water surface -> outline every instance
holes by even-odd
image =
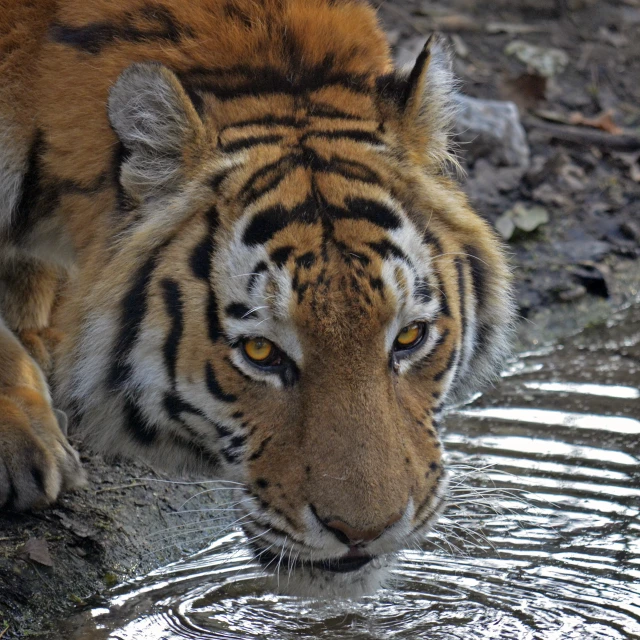
[[[504,374],[500,385],[449,415],[443,438],[453,472],[451,504],[437,529],[418,547],[404,552],[394,567],[392,584],[374,596],[358,602],[315,602],[274,594],[277,585],[258,568],[244,547],[242,533],[231,528],[204,551],[112,590],[104,601],[79,614],[56,638],[134,640],[294,638],[369,639],[546,639],[640,639],[640,307],[613,318],[607,327],[590,330],[561,345],[521,355]],[[158,538],[172,544],[169,533]]]

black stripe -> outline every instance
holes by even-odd
[[[260,274],[268,270],[268,266],[266,262],[260,260],[252,270],[247,283],[247,293],[252,293],[253,289],[258,278]]]
[[[387,259],[390,255],[406,262],[410,263],[410,261],[402,250],[397,245],[386,239],[384,239],[378,242],[368,242],[367,245],[380,256],[384,259]]]
[[[288,226],[296,215],[296,209],[289,211],[282,205],[278,205],[264,210],[254,215],[244,232],[243,237],[244,244],[253,246],[263,244],[270,240],[274,235]],[[308,222],[313,222],[313,219],[309,219]]]
[[[285,265],[295,248],[291,246],[283,246],[271,252],[270,257],[271,261],[279,268]]]
[[[295,263],[298,268],[310,269],[314,265],[316,261],[316,257],[314,253],[310,251],[296,258]]]
[[[219,308],[217,298],[211,286],[210,285],[209,290],[207,303],[206,316],[209,341],[214,342],[218,341],[222,335],[222,329],[219,317]]]
[[[420,278],[415,282],[414,289],[414,297],[420,302],[424,304],[429,303],[433,299],[433,295],[430,287],[428,283],[425,279]]]
[[[419,88],[420,80],[428,64],[430,57],[430,49],[427,42],[427,44],[420,53],[408,78],[404,94],[402,97],[402,107],[406,106],[411,98],[419,96],[413,96]],[[422,99],[420,95],[418,99]]]
[[[487,266],[483,260],[479,257],[477,249],[470,245],[464,245],[463,250],[467,255],[467,260],[470,266],[472,285],[475,301],[479,309],[483,307],[488,288],[489,276]]]
[[[257,317],[257,313],[242,303],[236,302],[228,305],[225,309],[225,313],[235,319],[242,320]]]
[[[148,289],[160,255],[162,251],[169,243],[166,242],[153,250],[147,259],[138,270],[133,280],[133,284],[123,299],[119,333],[112,351],[112,364],[108,379],[109,386],[113,389],[121,388],[131,374],[131,366],[127,361],[138,337],[141,325],[147,312],[148,302]]]
[[[272,239],[274,235],[293,223],[311,224],[317,222],[331,223],[337,220],[349,219],[354,220],[363,220],[387,230],[394,230],[402,227],[402,221],[391,209],[376,201],[359,198],[350,198],[345,201],[346,209],[319,202],[310,197],[304,202],[289,210],[281,205],[268,208],[254,215],[243,234],[243,242],[248,245],[261,245]]]
[[[311,102],[308,108],[308,112],[309,116],[315,118],[336,119],[340,119],[356,121],[365,121],[361,116],[348,113],[339,109],[333,105],[325,103]]]
[[[301,119],[289,116],[279,117],[270,114],[261,117],[244,120],[229,124],[221,128],[219,133],[222,134],[229,129],[243,128],[255,126],[271,127],[284,126],[286,127],[301,128],[309,125],[306,118]]]
[[[402,222],[395,212],[384,205],[378,202],[361,198],[351,198],[344,200],[348,210],[337,209],[336,219],[344,218],[365,220],[386,230],[395,230],[401,228]]]
[[[194,68],[178,75],[184,84],[200,91],[213,93],[220,101],[233,100],[249,96],[258,96],[266,94],[281,94],[295,96],[305,95],[311,92],[334,85],[341,86],[354,93],[369,93],[370,89],[368,76],[363,74],[353,74],[335,71],[331,67],[334,61],[327,59],[318,65],[301,69],[295,74],[268,66],[260,67],[241,65],[224,68]]]
[[[215,235],[219,225],[219,215],[215,206],[209,209],[206,214],[207,228],[205,236],[192,252],[190,259],[191,269],[195,277],[206,282],[208,286],[208,295],[206,313],[208,335],[210,342],[216,342],[222,334],[218,313],[218,302],[210,281],[212,264],[212,258],[216,245]]]
[[[437,271],[434,270],[433,277],[437,283],[435,287],[438,292],[439,296],[440,308],[440,314],[446,317],[451,317],[451,310],[449,305],[447,293],[445,290],[442,279]]]
[[[304,134],[301,139],[301,145],[311,138],[319,138],[327,140],[350,140],[355,142],[366,143],[376,145],[380,145],[384,143],[376,134],[371,132],[357,129],[353,130],[338,130],[329,131],[311,131]]]
[[[279,135],[267,135],[263,136],[252,136],[236,140],[220,146],[220,150],[226,153],[231,153],[242,150],[248,149],[255,146],[269,144],[275,144],[280,142],[283,140],[283,136]]]
[[[267,447],[273,436],[268,436],[261,442],[259,446],[249,457],[249,461],[253,461],[259,459],[264,453]]]
[[[337,156],[333,156],[329,159],[325,159],[320,156],[312,148],[304,147],[303,149],[287,155],[257,170],[246,182],[240,191],[243,195],[243,201],[245,208],[277,187],[290,172],[297,168],[306,168],[318,172],[329,173],[342,176],[346,179],[358,181],[374,185],[381,185],[382,181],[377,173],[362,163]],[[267,180],[266,184],[255,186],[260,180]]]
[[[442,245],[436,235],[434,235],[430,230],[425,230],[423,233],[423,242],[436,250],[436,255],[432,255],[433,258],[436,258],[444,253]]]
[[[158,437],[158,432],[156,427],[148,423],[142,414],[139,407],[131,398],[127,398],[124,407],[124,430],[138,443],[145,446],[149,446],[155,443]]]
[[[232,403],[237,401],[237,397],[233,394],[227,393],[222,389],[217,380],[212,366],[210,362],[207,362],[205,368],[206,382],[209,392],[218,400],[228,403]]]
[[[210,279],[211,265],[212,256],[215,246],[215,239],[214,237],[219,225],[219,215],[215,206],[209,209],[206,214],[207,230],[205,236],[194,249],[190,257],[190,267],[195,277],[208,283]]]
[[[9,234],[15,240],[20,240],[31,230],[35,227],[38,222],[52,213],[59,204],[60,194],[58,189],[49,180],[45,181],[42,163],[42,156],[46,147],[42,131],[38,130],[31,145],[28,158],[27,171],[22,181],[20,195],[13,217],[13,221]]]
[[[466,296],[466,279],[464,271],[464,261],[458,256],[454,261],[457,273],[457,279],[459,302],[460,321],[461,329],[461,348],[464,348],[467,325]]]
[[[442,370],[435,374],[434,381],[440,381],[446,374],[454,365],[458,356],[458,349],[454,347],[451,351],[450,355],[447,362],[445,366]]]
[[[182,297],[178,283],[170,279],[164,279],[161,283],[166,311],[171,320],[171,327],[164,344],[163,351],[165,363],[172,386],[175,385],[178,351],[184,328],[183,309]]]
[[[186,401],[177,394],[172,392],[173,393],[165,393],[163,400],[163,405],[170,418],[174,420],[180,420],[180,416],[182,413],[186,413],[199,416],[206,420],[206,416],[198,409]]]
[[[251,175],[244,184],[240,191],[244,194],[243,201],[246,207],[247,206],[278,185],[286,175],[286,169],[291,167],[294,158],[296,154],[289,154],[273,162],[262,167]],[[267,186],[256,187],[257,182],[270,176]]]
[[[108,22],[96,22],[77,27],[67,25],[55,24],[50,28],[49,36],[52,41],[72,47],[81,51],[95,55],[101,53],[103,49],[120,41],[138,43],[144,43],[154,41],[166,41],[178,44],[184,36],[193,36],[192,30],[178,24],[170,11],[158,4],[145,4],[141,9],[135,12],[128,12],[124,14],[124,22],[120,24]],[[148,28],[142,29],[135,25],[142,20],[150,23]]]

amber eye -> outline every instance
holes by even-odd
[[[395,340],[394,347],[396,351],[405,351],[417,347],[423,340],[426,334],[426,326],[424,322],[415,322],[405,327],[400,331]]]
[[[252,338],[244,341],[242,346],[246,356],[251,362],[260,366],[272,366],[277,364],[278,356],[278,352],[275,346],[268,340],[264,338]]]

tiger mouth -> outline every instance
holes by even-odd
[[[312,568],[333,573],[347,573],[356,571],[362,568],[375,559],[375,556],[360,554],[357,555],[349,553],[339,558],[314,561],[299,560],[282,562],[287,570],[292,569]],[[264,567],[274,567],[278,561],[279,555],[263,551],[258,554],[257,559]]]
[[[326,571],[337,573],[346,573],[358,570],[365,566],[375,558],[372,556],[365,555],[361,556],[347,556],[333,560],[315,561],[317,562],[306,563],[306,565]]]

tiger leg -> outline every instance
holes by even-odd
[[[18,510],[42,507],[55,501],[61,491],[80,487],[86,481],[78,455],[68,443],[63,430],[67,426],[59,422],[53,409],[43,370],[37,361],[47,368],[51,363],[50,347],[56,336],[46,327],[55,293],[55,277],[46,267],[33,263],[13,263],[3,274],[4,286],[2,305],[4,321],[0,317],[0,506],[9,506]],[[15,334],[24,335],[33,354],[33,358]],[[14,334],[8,327],[8,322],[17,330]]]

